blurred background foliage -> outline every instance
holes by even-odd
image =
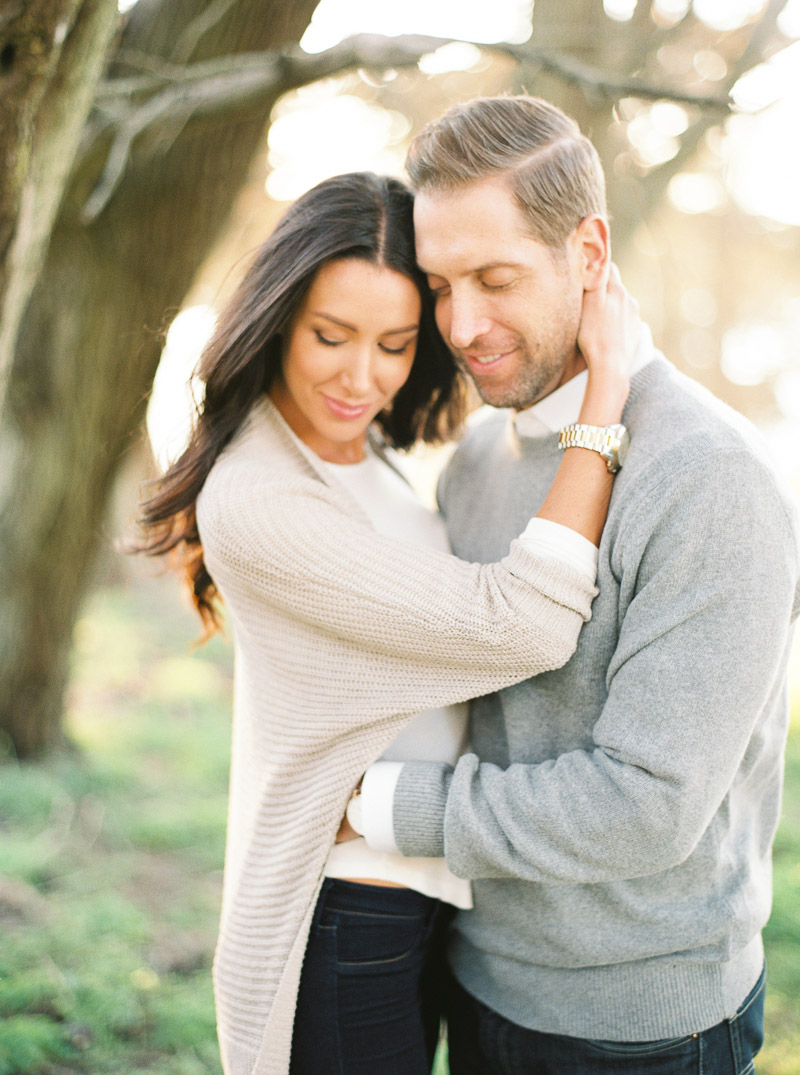
[[[35,0],[0,20],[0,135],[17,138],[17,153],[0,161],[0,748],[0,1075],[34,1072],[218,1072],[210,978],[224,839],[232,653],[223,638],[192,652],[198,631],[174,582],[115,552],[114,540],[131,529],[141,484],[181,444],[187,421],[187,380],[215,316],[250,255],[291,199],[326,175],[362,167],[400,174],[409,137],[453,102],[477,95],[523,90],[549,97],[573,114],[600,149],[608,175],[615,258],[666,356],[758,424],[796,487],[800,484],[800,141],[800,0],[431,0],[396,4],[333,0],[141,0]],[[784,816],[775,851],[775,909],[769,927],[768,1043],[759,1070],[767,1075],[800,1075],[800,676],[796,659]],[[428,493],[437,460],[412,460]]]

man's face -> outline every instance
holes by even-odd
[[[562,250],[557,251],[532,238],[523,215],[506,180],[499,176],[472,183],[454,192],[423,192],[416,197],[414,214],[417,256],[435,296],[437,325],[461,366],[470,374],[483,400],[496,407],[524,408],[541,399],[585,367],[576,345],[583,294],[579,249],[573,233]]]

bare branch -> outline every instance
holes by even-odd
[[[186,75],[186,65],[173,63],[159,57],[138,50],[121,48],[114,54],[114,63],[123,65],[139,70],[148,72],[159,80],[159,84],[181,80]],[[122,93],[121,87],[125,85],[126,80],[122,78],[115,78],[113,84],[117,93]],[[129,83],[131,92],[138,88],[136,78],[130,78]],[[139,82],[147,85],[148,80],[142,78]]]
[[[731,102],[727,94],[717,95],[706,95],[689,93],[666,85],[635,77],[617,78],[568,56],[555,54],[542,50],[514,46],[492,45],[491,49],[511,56],[522,62],[532,63],[586,90],[601,94],[611,100],[627,97],[636,97],[652,100],[668,100],[696,106],[708,111],[722,113],[729,111]]]
[[[95,219],[111,198],[126,169],[135,141],[145,132],[221,116],[241,117],[252,113],[289,89],[354,68],[379,69],[415,66],[422,56],[449,42],[445,39],[422,36],[391,38],[374,35],[357,35],[319,54],[309,55],[299,50],[243,54],[183,66],[148,57],[123,53],[121,61],[148,70],[148,74],[105,81],[99,88],[95,105],[107,115],[101,129],[115,131],[106,168],[83,213],[85,221]],[[633,76],[622,79],[564,54],[529,46],[496,44],[480,47],[547,71],[593,95],[601,95],[612,101],[628,95],[648,100],[668,100],[699,108],[715,122],[732,109],[728,92],[709,95],[687,92],[672,86]],[[759,55],[786,0],[771,0],[766,14],[759,23],[730,86]],[[215,19],[221,17],[231,0],[213,6]],[[134,103],[143,96],[148,98],[141,104]]]
[[[171,58],[174,63],[184,63],[189,60],[197,44],[208,31],[220,21],[237,2],[237,0],[212,0],[211,4],[184,30],[173,50]]]
[[[209,119],[221,116],[244,116],[264,106],[278,94],[307,83],[355,67],[395,67],[415,65],[421,56],[447,42],[441,38],[413,37],[395,40],[364,34],[323,53],[311,56],[298,50],[237,55],[180,67],[169,65],[158,74],[107,81],[99,87],[95,104],[106,114],[105,120],[82,150],[85,157],[99,133],[112,129],[114,134],[105,169],[82,214],[84,222],[95,220],[108,203],[124,174],[135,142],[144,131],[155,131],[169,124],[183,125],[191,119]],[[127,102],[153,88],[153,80],[163,76],[170,79],[141,104],[130,106]],[[120,105],[125,106],[121,118],[114,116]]]

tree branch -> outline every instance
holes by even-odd
[[[106,167],[83,212],[84,221],[94,220],[109,202],[125,171],[135,142],[144,132],[196,120],[249,115],[282,92],[356,67],[379,69],[415,66],[422,56],[449,42],[445,39],[417,35],[394,39],[374,35],[357,35],[324,52],[311,56],[298,50],[244,54],[183,66],[158,61],[150,63],[150,73],[102,82],[96,98],[96,107],[107,115],[102,129],[115,131]],[[624,96],[636,96],[652,100],[667,99],[723,114],[730,109],[729,97],[692,94],[637,78],[619,79],[567,56],[540,49],[507,45],[490,45],[485,49],[546,68],[566,80],[614,99]],[[147,57],[122,55],[122,60],[143,67],[148,64]],[[149,97],[141,104],[129,104],[147,93]],[[121,117],[113,115],[122,108]]]
[[[196,46],[203,36],[221,20],[235,4],[238,0],[212,0],[208,7],[195,19],[186,28],[180,36],[171,55],[172,63],[184,63],[188,61]]]
[[[555,54],[533,48],[497,45],[491,45],[490,49],[510,55],[521,62],[532,63],[583,89],[602,94],[612,101],[626,96],[654,100],[669,100],[679,103],[697,106],[705,110],[723,114],[730,110],[731,102],[727,94],[717,95],[706,95],[689,93],[670,86],[635,77],[617,78],[566,55]]]

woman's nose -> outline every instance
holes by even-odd
[[[369,348],[361,348],[352,355],[342,372],[342,382],[353,395],[366,395],[370,388],[373,376],[373,358]]]

